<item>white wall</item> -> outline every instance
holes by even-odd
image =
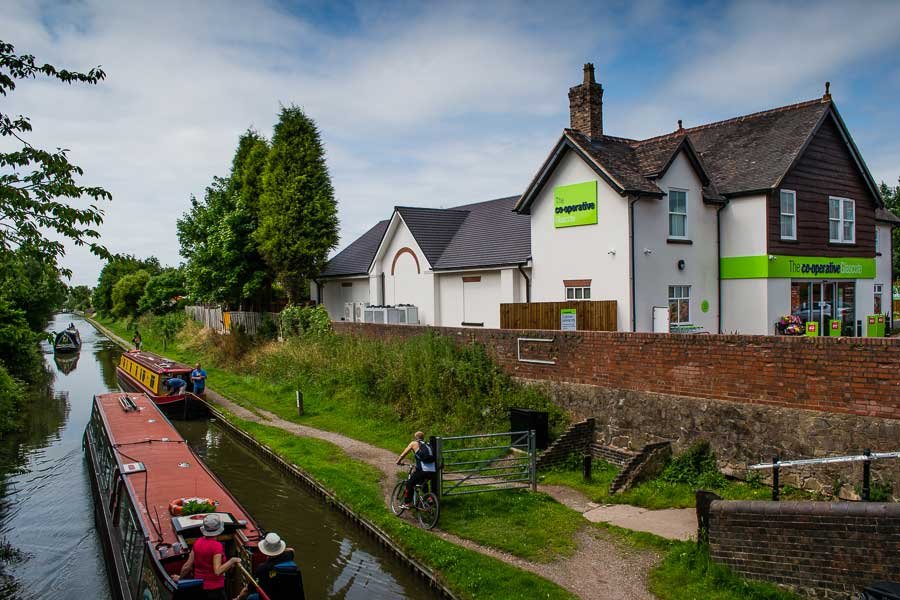
[[[692,243],[688,245],[668,242],[668,198],[639,200],[634,207],[635,229],[635,259],[636,323],[638,331],[652,331],[652,306],[668,306],[668,285],[690,285],[690,316],[692,324],[702,327],[710,333],[718,333],[718,285],[716,206],[704,204],[702,198],[702,185],[690,162],[682,151],[664,175],[656,184],[664,191],[675,188],[687,191],[687,237]],[[685,269],[680,271],[676,265],[680,259],[685,261]],[[708,310],[704,313],[701,308],[704,299],[708,304]]]
[[[434,325],[436,317],[435,304],[435,276],[431,270],[431,266],[399,214],[395,213],[387,232],[373,270],[369,275],[378,283],[369,292],[370,302],[377,304],[395,305],[400,304],[411,304],[417,306],[420,324]],[[378,299],[380,284],[377,279],[384,272],[384,299]],[[400,253],[395,265],[394,258],[402,248],[408,248],[415,254],[415,258],[408,252]]]
[[[343,319],[344,302],[369,302],[369,281],[368,277],[347,279],[329,279],[321,281],[322,302],[332,320],[338,321]]]
[[[504,299],[501,289],[501,270],[479,271],[459,273],[438,274],[439,282],[439,300],[441,307],[440,326],[461,327],[463,322],[472,323],[483,323],[485,328],[500,328],[499,306],[501,302],[511,302],[513,299]],[[480,281],[464,283],[463,278],[480,277]]]
[[[736,256],[759,256],[768,254],[766,220],[766,195],[757,195],[735,198],[731,199],[721,213],[721,253],[723,257]]]
[[[761,279],[731,279],[722,281],[722,329],[725,334],[737,333],[747,335],[763,335],[769,333],[768,316],[768,307],[769,297],[768,284],[771,280]],[[789,288],[785,297],[788,304],[790,302]]]
[[[630,299],[630,265],[628,200],[617,193],[574,153],[568,151],[531,207],[532,283],[532,302],[565,301],[564,279],[592,279],[591,300],[617,300],[617,317],[620,330],[631,330]],[[578,183],[587,181],[598,181],[598,224],[555,229],[553,190],[556,186]],[[608,254],[611,249],[616,250],[614,255]]]

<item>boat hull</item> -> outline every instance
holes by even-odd
[[[117,380],[123,391],[143,393],[149,397],[164,413],[168,417],[187,419],[201,417],[204,413],[203,405],[192,400],[191,394],[182,394],[161,396],[154,393],[121,369],[117,368],[116,372]]]

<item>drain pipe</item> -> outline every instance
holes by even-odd
[[[634,245],[635,239],[635,230],[634,205],[640,196],[636,196],[629,200],[629,232],[630,254],[630,281],[631,303],[631,331],[636,333],[636,304],[635,249]]]
[[[318,305],[322,305],[324,304],[323,300],[322,293],[323,284],[317,279],[312,279],[316,286],[316,293],[317,297],[316,304]]]
[[[531,281],[529,277],[525,272],[522,266],[528,263],[521,263],[517,265],[518,270],[522,276],[525,280],[526,284],[526,303],[531,303]]]
[[[717,235],[717,266],[717,326],[719,335],[723,333],[722,322],[722,291],[721,268],[721,221],[720,214],[726,205],[723,205],[716,209]]]

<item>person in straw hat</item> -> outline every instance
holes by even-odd
[[[266,561],[257,567],[254,572],[254,577],[264,592],[272,598],[275,592],[273,588],[274,570],[275,566],[282,563],[294,561],[294,549],[287,546],[277,533],[270,531],[258,545],[259,551],[268,557]],[[246,585],[235,600],[242,600],[255,590]]]
[[[194,578],[203,580],[203,591],[207,600],[227,600],[225,589],[225,573],[241,561],[236,557],[226,560],[223,545],[215,538],[224,532],[224,525],[219,515],[209,514],[204,517],[201,528],[202,537],[195,542],[188,558],[181,570],[180,575],[173,577],[176,581],[187,576],[193,568]]]

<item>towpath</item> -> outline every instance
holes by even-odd
[[[656,597],[647,589],[647,573],[661,558],[656,552],[635,549],[625,545],[608,532],[594,528],[585,528],[578,535],[578,548],[572,556],[545,563],[529,561],[437,529],[436,534],[451,542],[514,565],[552,581],[582,598],[594,600],[650,600]],[[336,444],[350,456],[373,466],[383,472],[382,489],[387,504],[398,472],[395,453],[335,432],[326,431],[289,421],[267,411],[256,409],[252,411],[207,387],[205,398],[244,420],[281,429],[295,435],[323,440]],[[692,508],[681,511],[648,511],[634,507],[596,505],[580,492],[561,486],[539,486],[540,491],[547,493],[563,504],[583,514],[587,520],[594,522],[602,521],[626,528],[654,533],[671,539],[688,539],[696,526],[687,519],[687,513],[693,514]],[[119,345],[129,349],[127,342],[93,320],[94,325]]]

